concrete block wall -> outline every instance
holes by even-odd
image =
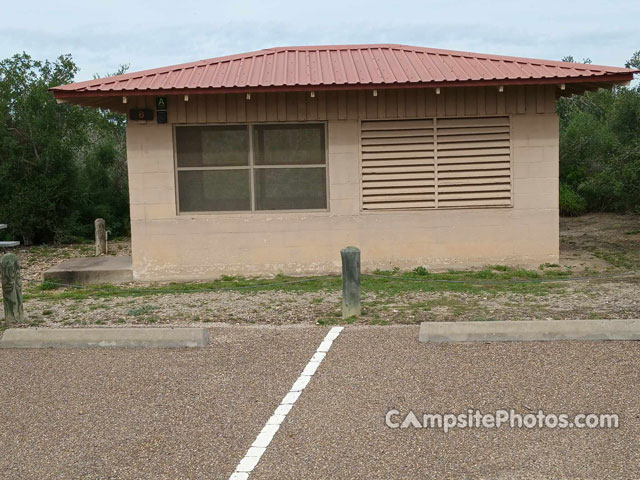
[[[513,207],[364,212],[360,208],[359,119],[327,118],[328,150],[329,212],[264,213],[187,215],[177,213],[176,202],[173,139],[173,124],[130,122],[127,127],[127,143],[131,204],[132,238],[134,278],[141,281],[210,279],[223,275],[317,274],[340,272],[340,249],[350,244],[361,247],[363,269],[399,267],[406,270],[421,264],[429,268],[459,268],[497,263],[528,266],[557,262],[559,253],[558,206],[558,123],[556,114],[548,111],[541,113],[535,110],[511,114]]]

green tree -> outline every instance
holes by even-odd
[[[0,219],[9,225],[10,234],[20,239],[26,244],[37,242],[67,241],[91,234],[90,226],[97,214],[103,214],[116,234],[126,234],[129,228],[127,200],[126,157],[124,143],[124,116],[107,112],[56,102],[48,88],[71,82],[78,70],[70,55],[59,56],[55,61],[38,61],[23,52],[0,62]]]
[[[80,142],[77,125],[81,116],[69,105],[57,105],[47,88],[72,81],[77,69],[69,56],[62,56],[53,62],[39,62],[24,53],[0,62],[0,153],[2,160],[0,167],[0,217],[8,223],[13,233],[19,235],[25,244],[53,240],[60,232],[70,229],[77,219],[77,213],[74,207],[78,177],[73,158],[73,150]]]
[[[130,230],[125,131],[126,117],[122,114],[88,108],[84,108],[86,134],[89,140],[79,157],[80,169],[81,190],[84,194],[80,216],[79,230],[82,235],[88,237],[92,235],[95,218],[104,218],[112,235],[128,235]],[[123,74],[128,70],[128,66],[122,66],[113,75]]]
[[[574,57],[570,55],[568,56],[563,57],[561,61],[566,62],[576,63],[577,62],[574,58]],[[587,58],[585,58],[581,63],[587,64],[591,64],[592,63],[591,59]]]
[[[628,68],[640,69],[640,50],[637,50],[632,56],[625,64],[625,67]]]
[[[568,214],[578,214],[584,211],[640,211],[640,88],[619,86],[609,90],[602,89],[597,91],[559,99],[557,106],[560,122],[560,210]],[[640,56],[638,51],[626,65],[631,66],[637,63]],[[565,57],[564,61],[572,61],[572,57]]]

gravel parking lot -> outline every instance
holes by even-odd
[[[407,478],[530,479],[638,478],[640,474],[640,410],[637,393],[640,385],[640,342],[551,342],[499,344],[418,344],[418,326],[350,326],[344,330],[278,431],[250,479],[403,479]],[[212,345],[198,350],[3,350],[0,359],[0,479],[227,479],[328,331],[324,326],[217,326],[211,329]],[[472,407],[486,412],[512,408],[523,414],[540,409],[550,413],[618,413],[621,427],[607,430],[494,429],[455,430],[447,434],[429,429],[390,429],[384,425],[384,415],[390,408],[418,413],[463,412]]]
[[[640,411],[637,395],[640,384],[640,342],[558,342],[447,344],[417,344],[418,327],[401,327],[353,327],[346,329],[336,342],[322,371],[309,386],[254,472],[256,479],[304,478],[421,479],[571,479],[600,478],[637,479],[640,475]],[[607,430],[491,429],[455,430],[446,434],[428,429],[388,429],[383,418],[391,407],[403,412],[428,413],[466,412],[469,407],[491,413],[497,409],[513,409],[523,414],[540,409],[548,413],[613,412],[620,416],[620,428]]]
[[[0,350],[0,478],[9,480],[134,479],[215,479],[228,477],[274,408],[299,374],[328,329],[291,327],[278,329],[224,327],[212,329],[212,344],[204,349],[118,350]]]

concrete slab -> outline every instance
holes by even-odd
[[[79,284],[121,283],[133,281],[132,266],[132,260],[130,256],[102,256],[98,257],[76,258],[64,261],[44,272],[44,279],[49,281],[72,285]]]
[[[583,340],[640,340],[640,319],[622,319],[620,320],[568,320],[546,321],[500,321],[478,322],[423,322],[420,327],[419,334],[419,342],[484,342],[529,341]]]
[[[30,329],[7,329],[0,340],[0,348],[91,348],[102,347],[131,348],[135,347],[156,348],[203,347],[209,344],[209,333],[207,329],[201,328],[85,328],[53,329],[40,328]]]

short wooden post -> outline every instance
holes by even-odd
[[[343,294],[342,307],[342,315],[343,319],[361,315],[361,270],[360,249],[350,246],[341,250],[342,266],[342,290]]]
[[[107,255],[107,241],[106,224],[104,219],[99,218],[94,221],[95,229],[95,235],[96,255]]]
[[[2,287],[2,293],[4,308],[5,322],[8,326],[13,323],[22,323],[24,318],[23,311],[23,304],[18,257],[14,254],[9,253],[2,256],[0,264]]]

